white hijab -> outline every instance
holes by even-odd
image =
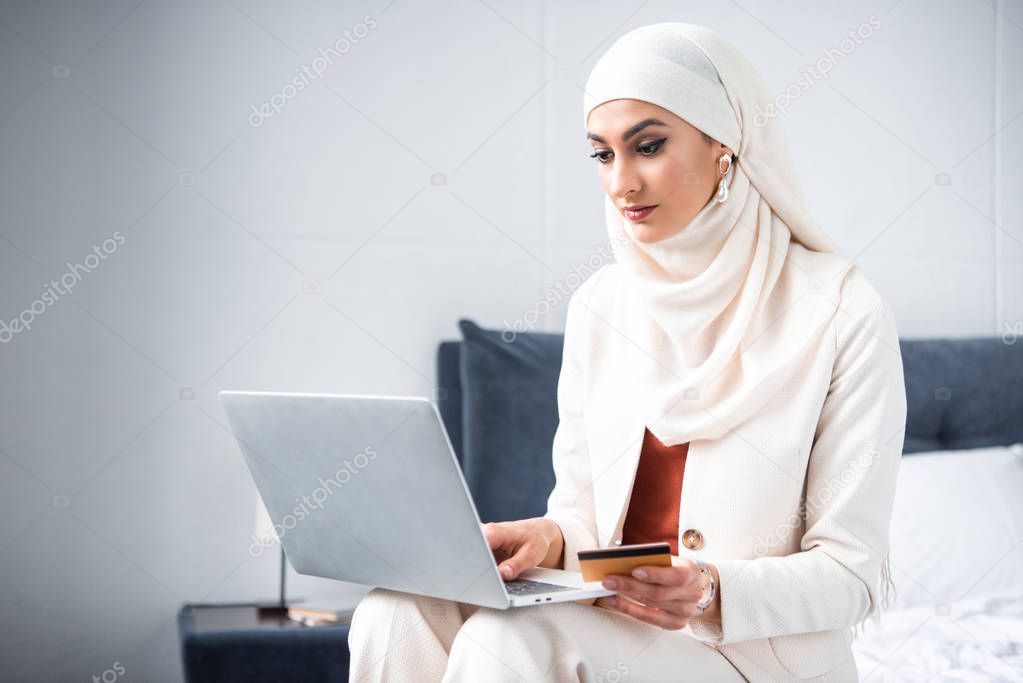
[[[781,121],[765,116],[771,96],[752,66],[735,48],[707,28],[687,23],[661,23],[638,28],[619,38],[597,62],[585,86],[584,121],[595,106],[618,98],[640,99],[661,106],[732,149],[737,159],[726,176],[730,196],[721,204],[714,196],[680,232],[656,243],[641,243],[611,199],[604,198],[609,237],[627,242],[616,257],[632,304],[648,313],[640,328],[623,331],[641,343],[651,360],[635,370],[646,404],[639,406],[647,426],[664,444],[673,445],[696,439],[718,439],[738,426],[792,381],[808,380],[809,355],[814,353],[837,310],[837,291],[842,276],[851,266],[806,210],[796,181]]]

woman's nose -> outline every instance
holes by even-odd
[[[610,176],[608,188],[608,193],[614,198],[618,200],[622,199],[631,192],[637,192],[640,188],[640,184],[638,175],[635,170],[630,164],[626,163],[615,162],[610,172]]]

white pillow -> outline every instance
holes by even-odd
[[[891,561],[897,596],[893,606],[902,607],[954,602],[963,597],[974,597],[983,593],[1015,590],[1023,595],[1023,443],[1012,446],[933,452],[904,455],[900,463],[891,527]]]

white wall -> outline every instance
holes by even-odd
[[[1023,318],[1023,117],[1023,8],[1018,3],[910,0],[852,3],[543,2],[302,3],[298,8],[267,0],[3,2],[0,7],[0,316],[9,321],[40,298],[33,326],[0,345],[0,625],[0,679],[89,680],[120,661],[129,680],[179,680],[174,612],[183,600],[248,600],[275,596],[275,556],[249,557],[256,494],[214,396],[223,388],[430,394],[437,342],[456,337],[459,316],[495,327],[534,311],[547,286],[569,282],[605,239],[600,191],[581,125],[581,88],[594,61],[615,37],[638,25],[673,20],[700,22],[725,33],[757,65],[773,92],[781,93],[809,66],[874,14],[881,27],[792,102],[784,116],[808,203],[826,230],[859,261],[894,306],[902,336],[994,335]],[[257,128],[249,115],[368,14],[376,26]],[[349,605],[363,589],[292,576],[293,592],[318,605]],[[96,246],[104,257],[70,294],[41,302],[45,287]],[[541,319],[536,329],[562,330],[562,304]]]

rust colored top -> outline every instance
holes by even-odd
[[[685,462],[688,452],[688,443],[671,446],[664,445],[646,428],[630,501],[623,529],[622,544],[669,542],[672,555],[678,555],[678,544],[680,500]]]

